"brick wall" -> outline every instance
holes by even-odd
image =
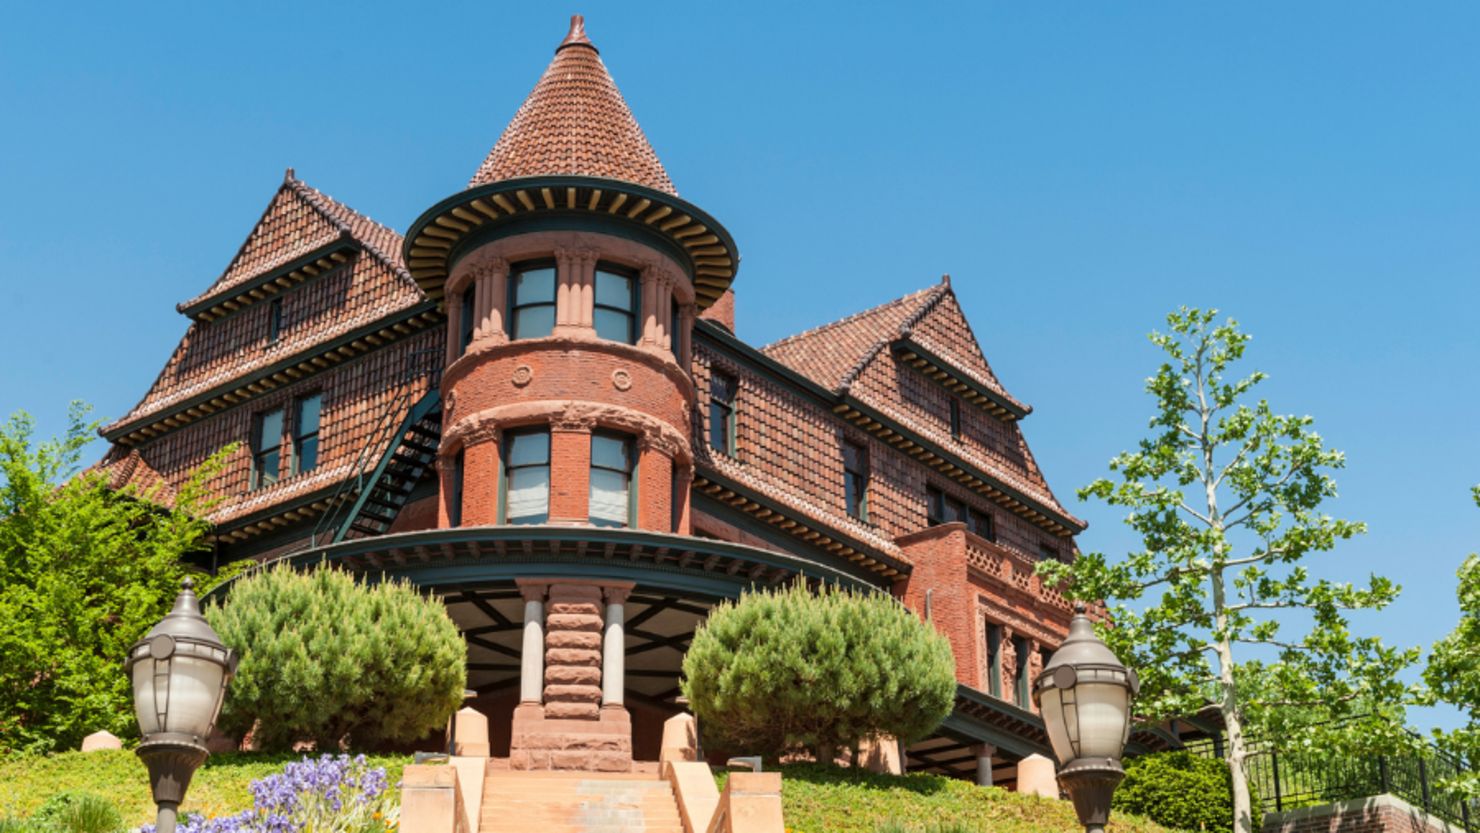
[[[1377,796],[1264,815],[1261,833],[1460,833],[1459,829],[1390,794]]]

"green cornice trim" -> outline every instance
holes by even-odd
[[[734,598],[754,584],[804,576],[844,587],[879,591],[876,587],[821,562],[799,556],[703,538],[640,530],[538,525],[464,527],[366,537],[304,551],[278,560],[296,567],[330,561],[370,573],[407,578],[417,585],[476,584],[529,576],[550,575],[631,580],[645,586],[699,591],[724,598]],[[215,588],[208,596],[224,596],[235,579]],[[754,581],[747,576],[755,566],[767,573]],[[748,568],[731,574],[727,568],[737,560]],[[401,552],[404,563],[392,563],[391,550]],[[666,550],[662,565],[653,560],[658,550]],[[684,553],[692,553],[686,566],[678,566]],[[558,554],[551,554],[551,542],[558,544]],[[585,543],[584,555],[578,555],[580,543]],[[715,559],[710,568],[703,567],[711,558]],[[718,559],[729,561],[721,568]],[[609,544],[613,556],[605,554]]]
[[[348,233],[341,233],[339,238],[311,252],[248,281],[188,305],[182,304],[177,305],[177,311],[195,320],[201,313],[248,293],[302,268],[314,264],[319,260],[342,251],[360,252],[363,247]],[[243,307],[213,319],[221,320],[261,301],[268,300],[271,296],[250,301]],[[330,267],[294,286],[314,280],[336,270]]]
[[[940,357],[911,339],[905,338],[892,343],[891,348],[894,353],[911,352],[930,363],[949,373],[953,379],[965,385],[975,392],[1013,415],[1014,419],[1020,420],[1032,413],[1032,408],[1018,404],[969,377],[955,364]],[[931,379],[935,384],[940,384],[937,380]]]
[[[956,468],[968,473],[1005,495],[1077,534],[1088,527],[1084,522],[1073,520],[993,476],[989,473],[853,396],[832,391],[739,340],[723,328],[708,321],[696,320],[695,332],[700,339],[761,373],[769,379],[832,410],[837,406],[842,405],[855,410]]]

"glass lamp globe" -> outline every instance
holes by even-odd
[[[1045,666],[1034,684],[1034,696],[1044,720],[1055,755],[1063,766],[1080,759],[1118,759],[1122,757],[1130,728],[1132,701],[1139,687],[1134,671],[1126,668],[1094,633],[1092,624],[1081,602],[1070,625],[1068,638]]]
[[[237,666],[237,654],[225,646],[200,613],[191,579],[186,579],[172,611],[130,649],[124,666],[133,682],[136,715],[145,743],[165,740],[203,745],[211,734],[225,690]]]

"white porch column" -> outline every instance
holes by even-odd
[[[603,643],[602,688],[603,706],[622,706],[624,702],[625,676],[625,658],[624,605],[631,592],[628,588],[607,587],[603,589],[606,606],[606,617]]]
[[[537,584],[525,584],[521,582],[519,589],[525,601],[520,683],[521,705],[539,705],[542,701],[544,682],[545,638],[544,633],[544,602],[549,585]]]
[[[976,782],[978,786],[993,786],[992,757],[998,749],[994,746],[987,744],[979,744],[974,747],[976,758]]]

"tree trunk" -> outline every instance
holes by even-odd
[[[1236,694],[1231,641],[1225,637],[1216,643],[1216,654],[1219,662],[1220,710],[1227,728],[1229,745],[1228,761],[1231,773],[1233,797],[1234,833],[1254,833],[1248,785],[1247,750]],[[1212,574],[1214,608],[1220,630],[1227,627],[1223,576],[1220,570],[1215,569]]]

